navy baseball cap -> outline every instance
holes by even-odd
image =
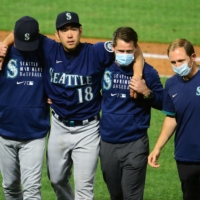
[[[16,48],[22,51],[33,51],[37,49],[39,45],[39,26],[37,20],[36,20],[33,18],[28,16],[24,16],[16,21],[14,31],[14,41]]]
[[[77,13],[68,11],[64,11],[66,12],[63,12],[59,14],[58,15],[56,21],[56,29],[58,29],[65,25],[70,24],[75,24],[79,26],[83,26],[79,23],[79,18]]]

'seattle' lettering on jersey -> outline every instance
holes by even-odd
[[[51,67],[49,71],[50,75],[50,82],[54,83],[59,84],[65,85],[65,87],[71,87],[78,86],[91,85],[92,83],[92,76],[72,75],[64,73],[54,73],[54,69],[52,68]]]

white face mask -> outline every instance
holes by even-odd
[[[128,66],[132,63],[134,59],[134,55],[132,54],[128,54],[116,53],[116,57],[115,55],[116,58],[115,58],[118,64],[122,66]]]
[[[176,67],[172,65],[173,71],[180,76],[186,76],[190,74],[192,67],[190,67],[188,66],[188,62],[184,63],[181,65],[177,67]]]

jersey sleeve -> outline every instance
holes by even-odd
[[[102,68],[106,68],[106,67],[110,66],[111,63],[115,60],[114,53],[112,50],[112,42],[110,41],[106,42],[100,42],[93,45],[94,53],[97,60],[101,66]]]
[[[49,56],[52,49],[56,44],[57,46],[57,42],[56,41],[45,36],[41,34],[40,33],[39,39],[40,43],[40,47],[44,56],[44,59],[48,59]]]
[[[172,116],[174,117],[176,113],[175,114],[175,109],[173,104],[172,99],[169,93],[169,91],[168,91],[170,87],[170,83],[169,78],[166,82],[166,84],[164,92],[163,107],[162,112],[167,115]]]

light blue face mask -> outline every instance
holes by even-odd
[[[117,63],[121,66],[128,66],[132,63],[134,59],[134,55],[132,54],[128,54],[116,53],[115,60],[116,58]]]
[[[180,76],[186,76],[190,74],[192,67],[190,67],[188,66],[188,62],[187,62],[183,64],[177,67],[176,67],[172,65],[173,71]]]

